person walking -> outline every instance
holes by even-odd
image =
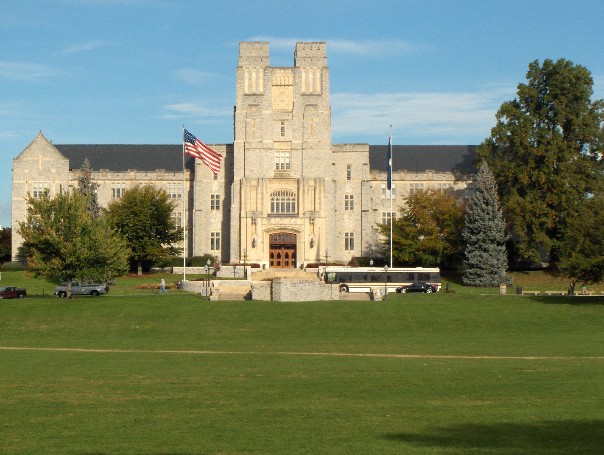
[[[162,278],[160,282],[160,287],[159,294],[166,294],[167,292],[166,287],[165,280]]]

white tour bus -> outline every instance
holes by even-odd
[[[424,282],[434,286],[439,290],[441,286],[440,269],[436,268],[414,267],[390,268],[386,269],[378,267],[338,267],[326,266],[323,278],[326,284],[338,284],[340,292],[370,292],[371,288],[382,290],[386,289],[388,293],[395,292],[398,287],[406,285],[410,285],[415,282]]]

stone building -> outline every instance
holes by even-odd
[[[380,255],[379,223],[385,223],[403,205],[405,196],[416,190],[431,188],[466,190],[471,183],[474,171],[474,146],[393,146],[392,196],[386,187],[387,169],[387,145],[331,144],[331,114],[326,46],[324,42],[301,42],[296,45],[293,67],[271,67],[268,42],[241,42],[236,73],[236,99],[234,119],[234,144],[208,144],[224,156],[221,171],[215,175],[201,162],[183,154],[182,145],[54,145],[40,133],[13,161],[12,226],[24,219],[27,194],[37,197],[47,190],[51,195],[77,185],[78,172],[86,158],[91,163],[93,180],[99,184],[98,199],[103,206],[132,186],[149,183],[162,188],[178,203],[173,217],[180,227],[186,222],[186,249],[188,257],[209,254],[219,257],[223,263],[258,263],[270,268],[291,268],[324,261],[347,263],[354,257]],[[13,235],[13,254],[15,258],[21,241],[15,228]]]

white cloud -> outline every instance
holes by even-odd
[[[396,142],[403,144],[430,142],[431,143],[475,143],[487,137],[495,121],[495,114],[503,101],[513,98],[514,92],[513,87],[495,87],[491,90],[475,92],[416,92],[361,94],[349,93],[336,93],[332,95],[332,129],[334,137],[359,136],[375,137],[388,134],[389,125],[393,125]]]
[[[99,48],[107,46],[111,44],[107,41],[101,40],[94,40],[73,45],[63,50],[62,53],[68,55],[80,53],[95,50]]]
[[[56,76],[60,74],[60,71],[54,68],[44,65],[33,63],[1,62],[0,60],[0,78],[3,78],[13,80],[38,80]]]
[[[176,118],[193,116],[198,117],[223,117],[233,115],[230,114],[228,109],[220,108],[210,108],[201,104],[186,102],[188,103],[176,103],[163,106],[167,112],[160,117],[165,118]]]
[[[199,85],[206,81],[207,79],[216,77],[213,73],[201,70],[197,70],[189,68],[182,68],[177,70],[176,71],[176,77],[181,80],[191,85]]]
[[[377,40],[352,40],[336,39],[322,40],[307,38],[280,38],[265,36],[257,36],[248,39],[248,41],[264,41],[269,42],[272,49],[285,50],[290,52],[294,49],[297,42],[327,42],[328,50],[330,54],[346,54],[366,57],[371,56],[396,55],[430,51],[430,45],[409,42],[404,40],[393,39]]]

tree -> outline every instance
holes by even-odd
[[[12,245],[11,241],[12,237],[12,228],[2,228],[0,231],[0,267],[6,262],[11,261],[11,251]]]
[[[95,217],[99,216],[101,211],[98,201],[97,191],[99,184],[92,181],[92,172],[89,161],[86,157],[80,171],[78,178],[78,192],[83,195],[89,197],[89,204],[88,209]]]
[[[565,275],[586,283],[600,283],[604,278],[604,197],[600,194],[584,200],[579,208],[577,216],[570,221],[569,230],[562,245],[562,258],[560,264],[560,269]]]
[[[6,262],[11,261],[12,257],[12,228],[0,228],[0,268]],[[1,279],[1,270],[0,272],[0,281]]]
[[[138,273],[142,275],[142,267],[143,261],[153,261],[176,254],[179,250],[172,244],[182,240],[182,231],[176,227],[172,214],[176,204],[171,200],[163,189],[158,189],[150,185],[137,186],[125,192],[122,198],[112,201],[109,205],[106,212],[111,224],[125,239],[131,252],[131,260],[136,264]]]
[[[478,153],[488,164],[495,176],[504,215],[514,237],[519,257],[539,261],[544,254],[554,266],[560,257],[560,245],[569,230],[569,222],[575,218],[580,205],[602,182],[602,169],[604,102],[600,100],[591,101],[593,80],[588,69],[563,59],[557,61],[545,60],[541,66],[537,60],[529,65],[526,84],[518,84],[517,99],[503,103],[497,114],[497,124],[491,131],[491,135],[480,147]]]
[[[487,164],[483,162],[479,168],[474,192],[467,207],[462,235],[465,242],[465,257],[466,266],[463,276],[464,285],[490,287],[510,283],[509,277],[505,273],[508,264],[507,259],[506,242],[508,238],[505,231],[505,226],[497,194],[497,187],[494,177]]]
[[[60,280],[67,283],[67,294],[71,297],[71,280],[106,282],[126,272],[128,268],[128,247],[119,234],[112,230],[104,217],[93,217],[88,208],[90,199],[74,191],[70,193],[63,193],[51,198],[47,193],[39,198],[29,197],[26,220],[19,223],[19,232],[23,238],[23,251],[28,263],[28,267],[36,275]]]
[[[461,237],[464,215],[464,207],[463,202],[452,194],[441,190],[430,189],[413,193],[406,198],[406,207],[401,210],[400,215],[393,223],[393,263],[420,266],[432,266],[439,265],[446,268],[454,268],[461,262],[462,246]],[[390,225],[380,225],[381,232],[385,237],[389,249]]]

